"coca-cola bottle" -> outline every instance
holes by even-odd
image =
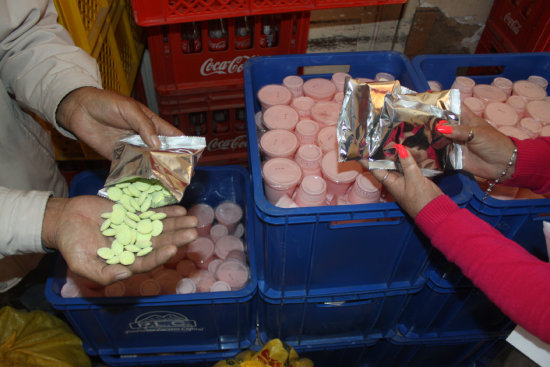
[[[196,22],[191,22],[187,23],[183,23],[181,27],[181,31],[182,49],[183,53],[197,53],[201,51],[202,47],[202,43],[199,24]]]
[[[213,111],[213,117],[214,131],[217,133],[223,133],[228,132],[230,127],[229,110],[225,109],[221,110]]]
[[[252,35],[251,28],[249,24],[248,17],[244,16],[245,17],[240,17],[235,19],[235,39],[234,43],[235,49],[247,49],[251,48],[252,44]]]
[[[242,131],[246,130],[246,113],[245,108],[240,108],[236,110],[235,129],[237,131]]]
[[[206,112],[197,112],[193,113],[189,113],[189,121],[192,128],[192,134],[199,136],[204,135],[206,132]]]
[[[259,43],[260,47],[265,48],[276,47],[278,44],[278,27],[277,22],[273,15],[264,15],[262,17],[261,32],[259,38]]]
[[[218,19],[214,20],[210,20],[208,23],[208,47],[210,51],[222,51],[227,49],[228,45],[228,38],[224,19]]]

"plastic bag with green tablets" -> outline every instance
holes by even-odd
[[[82,346],[82,342],[63,321],[48,313],[41,311],[23,311],[6,306],[0,309],[0,366],[9,367],[18,367],[22,366],[31,367],[71,367],[76,366],[91,367],[91,363]]]

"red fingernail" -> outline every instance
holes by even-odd
[[[447,123],[447,120],[440,120],[436,125],[436,129],[438,128],[445,123]]]
[[[446,125],[444,126],[439,126],[435,129],[439,132],[443,134],[451,134],[453,130],[453,126],[450,126]]]
[[[403,158],[409,157],[408,156],[408,152],[405,147],[401,144],[395,144],[395,146],[398,152],[400,157]]]

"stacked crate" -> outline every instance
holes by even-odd
[[[543,0],[500,0],[494,2],[483,33],[478,44],[476,53],[529,52],[550,50],[550,2]]]

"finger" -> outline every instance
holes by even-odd
[[[161,212],[167,214],[168,217],[175,216],[184,216],[188,213],[187,212],[186,208],[180,205],[168,205],[170,206],[166,206],[155,209],[155,212]]]
[[[191,228],[180,228],[173,230],[164,232],[161,236],[156,237],[153,244],[154,248],[158,248],[171,245],[178,247],[180,247],[185,244],[189,243],[193,241],[199,237],[198,233],[195,229]]]
[[[156,134],[166,136],[177,136],[182,135],[182,131],[177,128],[156,114],[146,106],[140,103],[140,107],[143,112],[152,122],[155,128]]]
[[[415,182],[420,182],[417,180],[423,180],[424,177],[421,171],[416,162],[408,150],[404,146],[400,144],[396,144],[396,147],[402,168],[405,179],[405,183],[407,184]]]
[[[163,231],[171,231],[179,229],[187,229],[196,228],[198,224],[197,218],[193,216],[176,216],[172,217],[167,217],[162,221],[163,225]]]
[[[122,106],[121,111],[122,116],[127,124],[140,135],[146,144],[153,148],[159,148],[161,144],[154,124],[149,115],[146,114],[143,109],[141,103],[130,99]]]
[[[111,265],[106,264],[103,260],[97,259],[92,259],[83,268],[81,263],[80,265],[74,268],[70,267],[71,271],[80,276],[88,279],[94,282],[104,286],[129,277],[132,275],[132,271],[125,266],[119,264]]]

